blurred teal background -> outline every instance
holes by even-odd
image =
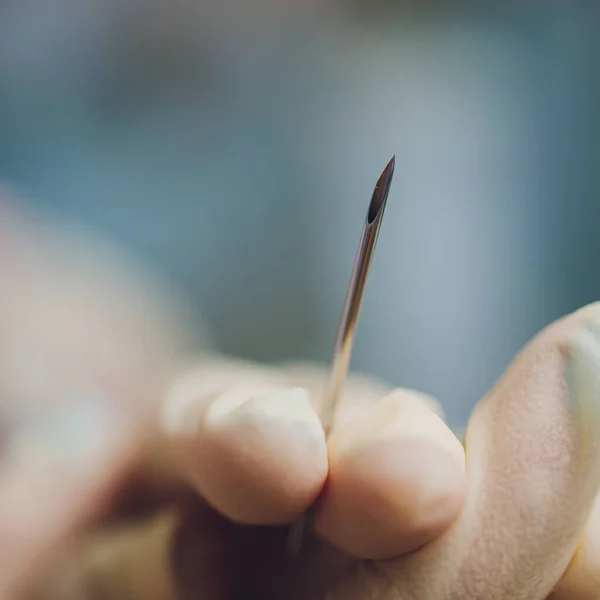
[[[374,182],[391,153],[397,153],[396,175],[366,296],[354,358],[354,367],[439,396],[453,425],[461,422],[519,349],[537,330],[562,314],[600,297],[600,69],[600,6],[594,2],[420,3],[342,1],[206,0],[23,0],[0,2],[0,178],[15,187],[38,208],[91,225],[167,275],[202,311],[221,350],[261,360],[304,359],[328,360],[366,208]]]

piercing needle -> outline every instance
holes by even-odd
[[[326,435],[330,432],[334,419],[336,410],[349,367],[354,339],[369,270],[374,253],[394,172],[395,155],[389,161],[379,177],[372,195],[364,225],[345,303],[334,347],[328,384],[324,398],[324,408],[322,418]],[[307,523],[306,515],[292,526],[288,540],[288,552],[297,555],[300,551]]]

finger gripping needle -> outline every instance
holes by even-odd
[[[327,435],[328,435],[332,425],[342,390],[349,368],[353,344],[365,287],[380,229],[395,168],[395,156],[393,156],[382,172],[375,186],[369,205],[349,286],[333,351],[328,384],[324,398],[322,421]],[[288,541],[288,550],[295,555],[300,551],[306,525],[306,516],[293,526]]]

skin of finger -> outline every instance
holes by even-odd
[[[323,432],[305,391],[285,397],[292,388],[286,375],[275,369],[247,362],[218,357],[213,357],[175,379],[167,395],[162,414],[162,428],[164,435],[162,472],[168,472],[174,466],[179,478],[191,486],[219,512],[236,522],[248,524],[275,524],[291,522],[305,511],[319,494],[327,474],[326,450]]]
[[[566,570],[574,554],[597,493],[600,470],[594,436],[600,427],[597,406],[584,407],[568,394],[565,378],[566,362],[575,336],[600,319],[600,305],[594,303],[546,328],[522,351],[495,387],[477,407],[468,428],[466,443],[468,486],[467,501],[459,519],[440,539],[408,557],[375,565],[371,564],[327,594],[327,598],[350,600],[372,597],[383,590],[402,600],[443,598],[454,600],[496,599],[535,600],[547,597]]]
[[[274,369],[246,361],[213,355],[195,359],[190,359],[173,370],[171,383],[165,394],[160,417],[160,427],[168,441],[187,437],[193,439],[210,403],[223,394],[235,388],[255,388],[265,393],[271,390],[291,387],[288,378]]]
[[[257,395],[254,391],[241,388],[224,395],[211,404],[201,425],[195,443],[197,458],[193,482],[202,495],[214,508],[234,522],[246,524],[263,525],[287,524],[298,518],[309,508],[321,491],[328,472],[327,455],[324,431],[308,399],[308,393],[300,388],[277,391],[266,396]]]
[[[441,419],[432,412],[420,394],[406,390],[397,390],[375,403],[364,407],[356,416],[333,429],[329,442],[330,471],[327,485],[316,509],[315,518],[316,531],[331,543],[354,556],[373,559],[384,559],[411,552],[436,538],[447,529],[460,512],[466,493],[465,459],[462,445]]]
[[[307,364],[274,368],[266,367],[249,362],[215,356],[204,360],[193,368],[182,369],[183,374],[175,378],[166,397],[162,413],[162,429],[165,435],[156,456],[159,473],[171,474],[176,471],[177,477],[190,484],[218,510],[237,521],[248,523],[268,523],[267,515],[279,522],[288,521],[308,508],[319,492],[325,477],[320,459],[289,462],[289,469],[279,469],[272,459],[283,453],[273,452],[261,458],[247,452],[240,456],[244,448],[243,439],[248,440],[252,424],[246,429],[215,432],[204,425],[210,407],[226,395],[245,391],[246,395],[265,395],[293,385],[306,386],[310,391],[310,401],[318,412],[320,406],[322,385],[326,381],[327,369]],[[388,387],[376,380],[362,376],[351,376],[346,387],[340,412],[340,419],[345,419],[362,406],[371,402]],[[299,484],[303,471],[312,464],[313,478],[307,471],[305,491],[279,489],[279,506],[272,505],[278,492],[268,485],[249,490],[246,480],[250,474],[254,480],[262,479],[271,473],[280,485],[286,479],[281,473],[295,473],[294,478]],[[288,444],[293,438],[281,439],[282,451],[294,450]],[[232,494],[230,489],[237,479],[241,494]],[[245,497],[247,502],[234,501],[235,506],[224,498]],[[239,465],[250,463],[255,466],[237,473]],[[227,474],[231,475],[225,489],[222,484]],[[294,494],[298,497],[298,502],[292,502]],[[263,502],[259,502],[261,489]],[[284,502],[290,505],[285,511]]]
[[[596,499],[593,510],[573,559],[565,573],[550,596],[550,600],[597,600],[600,596],[600,494]]]
[[[208,357],[194,358],[188,360],[173,370],[171,383],[166,391],[159,417],[158,431],[153,450],[146,463],[146,470],[150,472],[153,478],[170,485],[186,484],[194,485],[195,475],[199,466],[198,445],[198,434],[208,409],[212,403],[225,393],[237,388],[251,389],[257,394],[267,394],[288,384],[287,378],[273,370],[253,363],[213,355]]]

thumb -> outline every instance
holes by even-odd
[[[477,408],[467,431],[466,448],[471,490],[462,525],[464,534],[480,551],[469,557],[467,571],[473,580],[485,573],[489,589],[486,597],[543,598],[549,593],[565,571],[576,549],[579,538],[592,509],[600,481],[600,456],[597,451],[600,428],[600,328],[595,323],[600,321],[600,305],[593,305],[571,315],[546,329],[521,353],[496,387]]]

